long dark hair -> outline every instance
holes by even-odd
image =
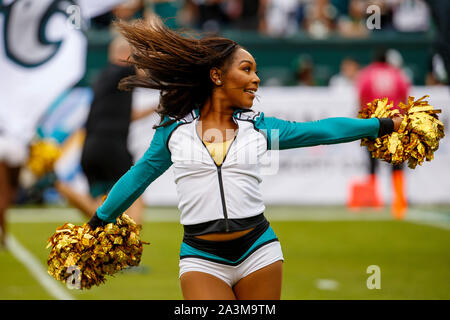
[[[131,23],[119,21],[115,22],[115,26],[131,45],[132,51],[129,62],[145,72],[145,76],[136,74],[122,79],[119,84],[119,89],[130,90],[136,87],[148,88],[160,90],[160,103],[157,111],[161,116],[162,120],[166,115],[175,118],[158,126],[166,126],[183,117],[197,107],[201,107],[212,93],[214,84],[210,78],[210,69],[214,67],[226,69],[228,60],[239,47],[237,43],[229,39],[215,36],[204,36],[198,39],[191,34],[167,28],[157,16],[153,16],[148,21],[140,20]]]

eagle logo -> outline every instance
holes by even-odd
[[[59,31],[55,39],[49,39],[49,22],[54,18],[59,15],[64,19],[69,19],[68,8],[77,4],[72,0],[16,0],[7,5],[1,3],[5,1],[0,0],[0,11],[3,15],[4,24],[3,29],[4,34],[3,37],[5,53],[10,60],[17,64],[27,68],[33,68],[44,64],[55,56],[64,41],[64,32]]]

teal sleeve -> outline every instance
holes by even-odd
[[[378,135],[380,126],[380,121],[376,118],[366,119],[344,118],[346,117],[327,118],[322,120],[307,122],[295,122],[283,120],[272,117],[266,117],[262,114],[254,120],[255,128],[265,134],[268,142],[268,149],[286,149],[319,145],[326,144],[335,144],[353,141],[363,138],[371,138],[375,139]]]
[[[135,165],[130,168],[115,184],[109,193],[105,201],[97,210],[97,216],[102,220],[108,222],[115,222],[116,218],[131,206],[136,199],[143,193],[148,186],[168,169],[172,164],[171,155],[167,147],[167,143],[168,129],[163,127],[157,128],[149,148],[147,150],[141,159],[138,160]]]

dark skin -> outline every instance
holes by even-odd
[[[252,55],[245,50],[240,48],[234,54],[229,63],[224,69],[212,68],[210,72],[210,77],[215,86],[211,95],[201,110],[197,132],[202,139],[207,142],[220,142],[233,139],[236,133],[237,125],[233,120],[232,115],[236,108],[252,108],[255,93],[259,86],[260,80],[257,74],[256,63]],[[254,272],[243,278],[232,288],[220,279],[206,273],[194,271],[184,273],[180,279],[184,299],[191,300],[205,299],[212,300],[221,299],[225,300],[246,299],[268,299],[279,300],[281,295],[282,264],[280,260]],[[201,239],[220,241],[235,239],[252,230],[247,230],[228,233],[218,233],[199,236]]]
[[[257,75],[257,65],[252,55],[246,50],[239,48],[235,52],[224,69],[214,68],[210,69],[210,77],[214,85],[213,93],[207,100],[200,112],[199,122],[196,129],[199,136],[205,142],[221,142],[233,139],[236,133],[237,126],[232,117],[235,108],[252,108],[255,93],[249,92],[249,88],[256,91],[261,81]],[[215,300],[219,299],[230,300],[240,299],[245,300],[279,300],[281,296],[282,272],[282,261],[279,260],[244,277],[237,283],[232,288],[220,279],[210,274],[196,271],[186,272],[181,276],[180,281],[184,299],[189,300]],[[243,231],[224,233],[217,233],[197,236],[202,239],[216,241],[224,241],[238,238],[252,230],[248,229]],[[399,116],[394,118],[394,127],[397,131],[403,118]]]
[[[239,126],[233,120],[232,115],[236,108],[251,108],[255,97],[255,93],[259,86],[260,80],[257,74],[257,65],[252,55],[244,49],[238,48],[223,69],[213,68],[210,71],[210,78],[214,85],[214,87],[211,97],[209,97],[201,110],[197,131],[198,135],[206,142],[221,142],[233,139]],[[244,235],[253,229],[250,229],[241,231],[228,233],[218,233],[203,235],[198,237],[206,240],[221,241],[235,239]]]
[[[259,86],[260,80],[257,74],[256,63],[252,55],[240,47],[234,54],[224,69],[214,68],[210,69],[210,78],[214,85],[213,93],[207,100],[200,113],[201,125],[197,127],[197,131],[204,141],[211,142],[224,142],[222,141],[233,139],[237,125],[232,118],[232,114],[236,108],[251,108],[256,94],[250,94],[246,89],[252,89],[256,91]]]

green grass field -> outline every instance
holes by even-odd
[[[450,299],[450,206],[412,207],[404,221],[393,221],[388,210],[351,212],[343,207],[268,207],[266,214],[282,245],[285,259],[282,298],[291,300],[312,299]],[[182,236],[182,228],[177,221],[178,213],[176,208],[148,208],[145,213],[142,238],[152,244],[145,247],[140,268],[126,271],[109,278],[105,284],[88,290],[69,290],[62,284],[56,285],[75,299],[182,299],[178,278],[178,252]],[[85,220],[72,208],[14,208],[8,212],[9,234],[36,258],[41,268],[45,271],[49,249],[45,249],[47,239],[55,229],[66,221],[81,224]],[[54,295],[49,292],[15,256],[13,250],[0,250],[0,299],[55,299]],[[380,267],[381,289],[368,289],[367,280],[370,275],[366,271],[371,264]]]

